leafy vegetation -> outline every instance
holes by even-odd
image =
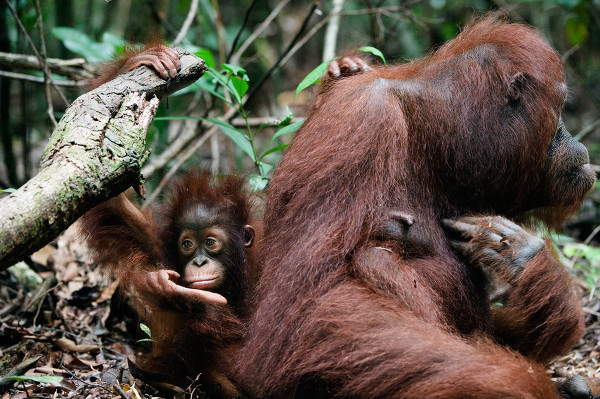
[[[590,290],[593,291],[597,287],[600,280],[600,248],[581,243],[566,243],[562,248],[562,252],[566,257],[571,258],[571,262],[576,269],[580,270],[582,277],[588,285]]]
[[[563,118],[570,131],[589,148],[592,165],[600,165],[600,0],[519,0],[496,2],[473,0],[458,2],[443,0],[345,0],[336,36],[331,41],[326,29],[332,19],[332,1],[294,0],[260,0],[104,1],[62,0],[58,2],[41,2],[39,15],[33,1],[7,0],[17,18],[5,6],[0,11],[0,198],[15,190],[37,172],[38,157],[52,130],[50,115],[59,120],[68,104],[60,100],[59,89],[70,103],[83,92],[74,81],[89,76],[95,65],[116,58],[129,46],[152,41],[159,35],[168,44],[178,45],[205,60],[209,71],[195,84],[173,95],[162,104],[146,139],[152,152],[144,171],[149,192],[158,194],[168,179],[180,169],[203,166],[217,173],[245,173],[252,188],[258,193],[266,187],[286,147],[303,121],[311,96],[311,86],[318,83],[332,58],[323,54],[327,43],[334,43],[333,55],[357,50],[384,64],[420,57],[453,37],[471,17],[496,10],[515,20],[531,24],[541,31],[565,62],[570,91]],[[556,237],[556,248],[564,264],[571,267],[589,291],[589,302],[600,283],[600,251],[595,230],[600,223],[600,199],[595,192],[585,204],[586,211],[575,218],[563,235]],[[91,302],[81,309],[64,299],[76,296],[65,276],[69,262],[83,270],[85,261],[73,254],[55,258],[53,267],[64,279],[54,291],[66,290],[37,309],[46,318],[58,309],[75,318],[54,315],[52,321],[68,326],[67,330],[107,344],[105,320],[112,311],[103,303]],[[34,55],[29,39],[37,51],[51,58],[70,61],[68,69],[52,68],[52,79],[61,85],[46,92],[40,68],[11,65],[2,54]],[[18,333],[23,340],[34,335],[39,353],[48,354],[46,328],[39,315],[22,312],[13,319],[20,327],[27,317],[31,327],[11,329],[2,318],[3,339]],[[15,284],[0,293],[0,300],[18,301],[23,290],[42,281],[18,273],[24,266],[0,275],[1,281]],[[21,375],[13,377],[25,391],[35,384],[64,385],[63,377]],[[71,380],[82,377],[79,358],[59,359],[65,376]],[[0,368],[13,368],[18,361],[7,352],[0,360]],[[98,389],[91,397],[115,397],[91,382],[86,390]],[[144,343],[152,340],[150,328],[140,323]],[[97,276],[86,281],[83,290],[96,290]],[[37,257],[31,263],[36,271],[48,270]],[[599,320],[594,307],[587,320]],[[59,325],[51,336],[64,334]],[[83,57],[86,67],[73,58]],[[187,25],[189,11],[196,8]],[[93,276],[93,270],[86,270],[86,276]],[[63,243],[56,252],[69,247]],[[106,316],[95,316],[100,309]],[[91,355],[86,361],[97,361]]]
[[[264,187],[290,139],[293,128],[276,132],[290,124],[297,128],[305,110],[306,95],[291,100],[287,93],[295,89],[296,96],[320,79],[330,59],[322,60],[320,54],[331,9],[327,0],[315,8],[312,1],[301,1],[293,3],[244,0],[237,2],[200,0],[192,23],[180,38],[176,26],[181,28],[193,1],[146,3],[140,0],[125,4],[109,3],[92,4],[78,0],[68,0],[60,4],[46,3],[41,7],[44,32],[37,29],[35,8],[29,3],[11,2],[34,44],[41,41],[40,33],[44,33],[48,56],[58,58],[80,56],[90,63],[107,61],[122,53],[128,43],[149,40],[158,34],[171,42],[177,38],[177,44],[204,59],[210,68],[206,76],[196,84],[172,97],[168,109],[162,108],[148,137],[153,153],[151,163],[188,129],[195,129],[195,138],[188,141],[177,154],[194,145],[207,130],[216,124],[221,133],[234,143],[233,147],[221,139],[212,139],[186,160],[172,158],[169,162],[156,165],[158,171],[209,163],[216,172],[250,172],[250,180],[257,191]],[[370,53],[385,62],[387,57],[396,60],[422,56],[427,50],[455,36],[459,28],[472,16],[495,9],[493,4],[479,0],[452,2],[444,0],[416,0],[400,5],[393,0],[371,1],[348,0],[344,3],[336,42],[338,52],[353,48]],[[543,1],[521,0],[511,2],[500,9],[512,18],[535,24],[565,58],[577,94],[588,93],[585,110],[571,110],[572,117],[565,118],[575,131],[585,128],[600,102],[597,95],[599,60],[599,1],[557,0]],[[27,102],[24,107],[16,102],[2,101],[3,113],[10,116],[2,121],[2,145],[4,168],[0,170],[0,182],[19,186],[35,172],[34,145],[42,145],[50,130],[44,113],[46,100],[40,86],[28,84],[16,89]],[[17,39],[24,34],[10,14],[6,13],[0,35],[9,39],[0,50],[16,53],[30,53],[31,49],[25,40]],[[255,115],[262,115],[275,122],[255,121]],[[36,118],[20,118],[25,109]],[[53,107],[56,117],[60,118],[60,107]],[[236,116],[225,115],[229,109],[235,109]],[[64,76],[54,73],[53,79],[64,80]],[[1,78],[3,86],[12,83],[6,78]],[[73,90],[67,90],[68,99],[73,99]],[[234,117],[241,118],[242,123],[232,123]],[[25,131],[25,137],[18,138],[18,131]],[[150,189],[157,182],[150,178]],[[593,156],[597,146],[591,145]],[[39,72],[31,71],[32,75],[40,76]]]
[[[162,187],[157,176],[170,175],[180,168],[207,165],[217,173],[244,172],[255,192],[264,189],[293,134],[301,125],[307,102],[308,88],[319,81],[331,59],[322,60],[321,49],[327,39],[325,29],[331,17],[329,1],[316,7],[308,0],[294,3],[244,0],[236,2],[201,0],[192,24],[182,33],[173,27],[182,27],[193,1],[146,3],[134,0],[128,5],[92,4],[78,0],[69,0],[59,5],[48,3],[42,5],[43,32],[36,25],[37,17],[33,3],[10,2],[25,28],[23,32],[11,14],[4,11],[0,37],[8,38],[0,50],[16,53],[32,53],[29,43],[18,38],[27,33],[37,45],[45,34],[46,55],[57,58],[82,57],[89,63],[105,62],[119,56],[130,43],[152,40],[157,32],[169,42],[173,41],[206,61],[209,70],[197,83],[172,96],[168,107],[161,107],[148,136],[148,146],[153,152],[148,162],[154,167],[147,175],[149,191]],[[473,16],[496,9],[513,19],[534,24],[564,58],[572,91],[564,115],[567,126],[588,146],[593,163],[598,163],[600,148],[598,143],[600,94],[600,0],[517,0],[498,8],[484,1],[451,2],[444,0],[416,0],[401,5],[391,0],[377,2],[350,0],[344,3],[336,42],[337,53],[353,48],[365,52],[386,63],[386,56],[396,61],[424,55],[427,50],[455,36],[460,26]],[[47,100],[40,85],[28,84],[16,85],[10,78],[0,77],[0,87],[10,87],[23,101],[0,101],[0,125],[2,140],[0,156],[0,194],[12,191],[1,187],[17,186],[29,178],[36,169],[33,148],[43,145],[50,131],[45,111]],[[594,246],[577,247],[580,255],[574,266],[587,268],[590,284],[597,284]],[[177,143],[184,142],[166,162],[157,162],[158,157]],[[215,126],[222,136],[202,141],[202,137]],[[55,72],[52,77],[58,81],[70,78]],[[52,110],[58,119],[61,115],[61,108],[55,105]],[[42,76],[39,71],[23,70],[33,76]],[[590,224],[600,220],[597,209]],[[570,253],[574,244],[568,244],[563,252]],[[67,89],[69,100],[78,93]]]
[[[145,324],[144,323],[140,323],[139,325],[140,329],[148,338],[139,339],[137,342],[139,343],[144,342],[151,342],[153,341],[151,331],[149,327]]]

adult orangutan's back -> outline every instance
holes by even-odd
[[[371,398],[544,398],[561,397],[540,364],[564,352],[577,342],[582,330],[581,309],[565,271],[540,240],[501,217],[465,219],[443,222],[461,234],[476,229],[487,240],[475,240],[461,259],[452,251],[439,221],[471,213],[500,215],[511,218],[535,208],[553,206],[553,212],[540,212],[546,222],[557,223],[575,209],[595,182],[584,148],[572,140],[558,119],[565,95],[563,66],[555,52],[533,30],[489,17],[469,27],[430,58],[407,66],[377,68],[345,79],[325,91],[285,155],[269,188],[265,218],[265,262],[258,307],[250,325],[250,336],[240,358],[239,382],[250,395],[261,398],[318,397]],[[378,228],[400,213],[415,217],[404,227],[420,240],[380,238]],[[511,274],[501,309],[490,309],[488,278],[498,269]],[[498,254],[492,263],[479,255],[490,248]],[[411,245],[419,240],[427,243],[426,251],[414,250]]]

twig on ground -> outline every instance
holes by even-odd
[[[93,382],[86,381],[80,377],[76,374],[67,369],[66,367],[62,366],[62,370],[67,373],[70,377],[72,379],[78,380],[87,386],[99,388],[109,393],[113,394],[112,390],[105,387],[104,385],[92,383]]]

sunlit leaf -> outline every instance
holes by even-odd
[[[151,331],[149,327],[143,323],[140,323],[139,325],[141,330],[147,335],[151,337]]]
[[[303,90],[319,82],[321,78],[327,70],[329,64],[331,60],[322,63],[310,72],[300,83],[297,87],[295,95],[296,96]]]
[[[262,155],[260,158],[261,159],[268,155],[278,151],[281,151],[285,149],[290,145],[288,144],[282,144],[271,148],[264,153]]]
[[[303,120],[291,124],[280,129],[274,134],[272,138],[271,143],[278,137],[285,134],[292,133],[298,130],[304,122],[304,120]]]
[[[232,77],[230,82],[241,100],[243,96],[247,91],[249,86],[247,82],[241,78],[239,77]]]
[[[210,77],[212,77],[214,81],[224,86],[226,86],[228,81],[227,77],[223,76],[220,72],[213,68],[208,68],[205,74]]]
[[[64,46],[73,52],[80,55],[90,62],[98,62],[110,59],[115,55],[115,46],[109,43],[99,43],[84,33],[72,28],[64,27],[54,27],[51,31],[54,36],[63,42]]]
[[[233,76],[238,76],[242,75],[246,73],[245,69],[239,66],[231,64],[223,63],[222,65],[222,69],[228,71]]]
[[[254,192],[261,191],[266,187],[269,181],[270,180],[266,177],[255,174],[251,174],[253,175],[248,176],[248,182],[250,186]]]
[[[266,176],[268,172],[272,170],[274,167],[272,164],[260,161],[258,165],[259,170],[262,176]]]
[[[212,53],[209,49],[205,48],[199,48],[198,50],[193,52],[196,56],[204,60],[205,61],[205,65],[208,67],[214,68],[216,66],[214,57]]]
[[[224,75],[212,68],[210,68],[206,71],[206,75],[212,77],[214,81],[218,83],[227,88],[227,89],[235,98],[237,105],[242,103],[241,97],[239,94],[238,90],[234,85],[231,79],[240,79],[233,76],[233,78],[224,76]],[[239,90],[243,91],[243,87],[241,85]],[[223,97],[219,97],[225,101],[227,101]],[[231,104],[230,102],[227,103]]]
[[[378,49],[374,47],[368,46],[364,46],[359,48],[360,51],[370,53],[382,59],[383,63],[386,64],[386,61],[384,56],[382,52]]]
[[[56,386],[60,385],[64,378],[60,376],[10,376],[12,377],[7,377],[8,379],[19,382],[31,381],[50,384]]]
[[[101,39],[103,44],[107,44],[113,47],[114,48],[123,47],[127,45],[127,41],[122,38],[109,32],[104,32]]]

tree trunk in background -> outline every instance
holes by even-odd
[[[11,103],[11,80],[7,78],[0,78],[0,135],[4,156],[4,162],[7,172],[8,184],[15,185],[19,184],[16,170],[16,162],[13,149],[12,136],[12,132],[10,122],[9,108]],[[11,52],[10,43],[8,36],[8,30],[6,18],[6,14],[3,9],[0,13],[0,51],[5,52]]]
[[[73,0],[60,0],[55,3],[54,7],[55,21],[56,21],[55,26],[60,27],[68,27],[73,26],[74,22],[73,17]],[[60,58],[68,58],[72,55],[61,42],[57,41],[58,46],[60,50],[59,51]],[[50,55],[50,50],[48,47],[49,53]]]

